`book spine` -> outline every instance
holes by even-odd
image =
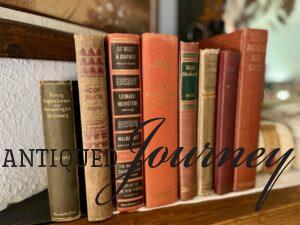
[[[203,50],[200,50],[200,60],[199,83],[199,89],[198,126],[198,156],[204,149],[206,144],[209,143],[209,147],[212,148],[214,147],[214,133],[215,111],[216,88],[217,74],[218,58],[219,50],[215,49],[207,49]],[[198,191],[197,189],[198,195],[207,195],[212,193],[213,183],[213,165],[206,167],[202,167],[201,163],[206,155],[207,155],[208,151],[206,150],[198,159],[197,177]]]
[[[115,167],[115,176],[116,178],[128,172],[130,166],[138,151],[141,146],[142,136],[141,132],[134,137],[132,145],[135,153],[130,150],[129,145],[130,136],[135,128],[141,123],[142,119],[141,78],[140,51],[140,39],[138,35],[128,34],[108,34],[107,39],[110,77],[110,93],[112,117],[112,127],[113,147],[117,154],[117,161]],[[117,211],[123,212],[136,210],[144,205],[143,188],[143,180],[142,159],[138,168],[118,195],[116,199]],[[116,189],[122,183],[122,179],[116,180]]]
[[[179,91],[180,89],[179,98],[179,146],[184,148],[180,156],[181,161],[189,152],[193,148],[197,146],[197,117],[198,95],[199,64],[199,57],[198,42],[190,43],[180,42],[180,56],[179,54],[180,61],[179,68],[180,66],[179,75]],[[179,168],[179,198],[182,200],[189,200],[197,195],[197,166],[198,165],[194,164],[190,167],[185,168],[182,162]]]
[[[217,155],[221,153],[223,149],[227,148],[230,150],[234,150],[234,136],[235,118],[236,108],[237,88],[238,76],[240,60],[240,54],[238,51],[228,50],[222,50],[219,55],[218,72],[217,93],[216,116],[215,139],[215,154]],[[215,158],[214,171],[214,189],[217,194],[224,194],[232,191],[233,185],[233,165],[232,167],[233,153],[227,161],[220,167],[217,165],[220,158],[219,157]]]
[[[52,221],[60,222],[65,221],[69,221],[77,219],[81,217],[80,208],[78,174],[76,160],[76,145],[74,119],[72,88],[71,81],[41,81],[41,99],[43,119],[45,147],[52,150],[46,155],[48,182],[48,188],[50,207],[51,217]],[[62,165],[68,165],[68,168],[67,168]],[[55,153],[55,157],[53,157],[53,153]]]
[[[155,118],[166,118],[163,124],[159,129],[146,148],[144,157],[146,158],[156,149],[160,146],[166,147],[170,156],[178,147],[178,71],[178,37],[171,35],[166,35],[146,33],[142,35],[142,66],[143,112],[143,120],[146,121]],[[175,202],[178,197],[178,168],[172,168],[168,162],[161,164],[157,167],[151,168],[147,161],[144,165],[146,206],[151,208],[168,204]],[[144,140],[160,122],[156,121],[144,127],[143,134]],[[159,153],[158,158],[162,155]],[[157,159],[155,163],[159,160]]]
[[[267,32],[263,30],[257,30],[247,29],[242,31],[241,44],[241,62],[239,74],[236,117],[235,136],[235,149],[243,147],[245,150],[244,157],[240,158],[242,160],[253,151],[257,149],[258,145],[259,130],[260,120],[260,116],[262,105],[264,89],[265,60],[266,54]],[[245,163],[234,169],[234,180],[233,187],[234,191],[239,191],[255,187],[256,168],[248,168]]]
[[[80,108],[82,131],[83,148],[88,150],[86,154],[85,178],[88,214],[88,221],[102,221],[112,216],[112,202],[102,205],[97,205],[95,200],[98,193],[102,188],[111,182],[111,174],[110,167],[104,166],[109,162],[108,155],[101,151],[110,149],[109,142],[109,123],[107,101],[107,85],[105,65],[104,37],[100,36],[82,35],[75,35],[75,44],[79,92]],[[111,186],[108,186],[100,196],[100,202],[106,202],[111,198],[112,194]],[[96,164],[101,166],[93,166],[95,157],[98,159]],[[95,149],[96,151],[91,151]]]

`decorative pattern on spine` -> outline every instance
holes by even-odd
[[[180,157],[181,161],[188,153],[190,151],[197,146],[197,120],[198,92],[199,64],[199,46],[198,42],[190,43],[180,42],[180,70],[179,75],[180,83],[179,116],[179,146],[184,148]],[[182,162],[179,169],[179,196],[181,200],[187,200],[192,198],[197,195],[197,184],[196,186],[197,178],[196,179],[197,172],[197,163],[193,164],[191,167],[185,168]]]
[[[48,185],[49,200],[50,204],[51,219],[56,222],[69,221],[77,219],[81,217],[80,208],[78,174],[76,160],[76,144],[74,118],[72,87],[72,81],[41,81],[41,97],[44,131],[45,143],[46,149],[52,150],[46,154],[47,165]],[[71,165],[67,168],[62,165]]]
[[[92,149],[105,150],[110,149],[109,142],[109,127],[107,101],[107,85],[105,68],[104,37],[100,36],[82,35],[74,35],[75,41],[76,55],[78,78],[82,130],[83,148],[86,149]],[[93,162],[93,158],[100,158],[98,164],[106,165],[109,160],[107,154],[103,154],[99,152],[88,151],[86,155],[85,177],[88,213],[88,221],[101,221],[111,217],[112,215],[112,205],[111,201],[103,205],[97,205],[95,201],[98,192],[105,186],[111,182],[111,177],[110,168],[105,166],[99,167],[92,167]],[[100,196],[100,202],[106,202],[112,197],[111,186],[108,186]]]
[[[207,49],[203,50],[200,50],[200,59],[199,82],[199,93],[198,116],[198,156],[204,149],[206,144],[209,143],[209,147],[212,148],[214,147],[214,133],[215,111],[216,88],[217,74],[218,58],[219,50],[215,49]],[[206,167],[202,167],[201,163],[206,155],[207,155],[208,151],[206,150],[200,157],[198,160],[197,177],[198,191],[198,195],[207,195],[212,193],[213,181],[213,165]]]
[[[117,153],[117,160],[115,168],[115,178],[119,177],[124,174],[127,173],[136,154],[130,151],[129,146],[130,137],[135,127],[136,127],[142,122],[142,114],[141,83],[140,48],[140,39],[138,35],[128,34],[109,34],[107,37],[108,53],[109,59],[111,106],[112,114],[113,146]],[[144,205],[143,188],[143,181],[142,160],[139,167],[131,177],[118,195],[116,200],[117,210],[122,212],[135,210]],[[134,137],[132,145],[136,153],[141,144],[142,138],[142,134],[140,133]],[[122,182],[122,179],[118,179],[116,183],[117,190]]]

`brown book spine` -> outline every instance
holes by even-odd
[[[178,37],[171,35],[167,35],[146,33],[142,35],[142,72],[143,104],[143,120],[146,121],[155,118],[165,118],[165,122],[159,129],[146,148],[144,157],[146,158],[156,149],[160,146],[167,146],[170,156],[178,147],[178,59]],[[178,168],[172,168],[169,162],[161,164],[157,167],[153,168],[149,166],[147,161],[144,166],[146,207],[156,207],[172,203],[176,201],[178,197]],[[156,121],[144,127],[143,134],[144,140],[160,122]],[[155,165],[160,160],[162,153],[159,153],[154,163]]]
[[[217,94],[216,111],[215,145],[215,154],[217,155],[221,153],[223,149],[227,148],[233,151],[234,147],[234,136],[235,118],[236,108],[237,90],[238,76],[240,60],[240,54],[238,51],[228,50],[222,50],[219,55],[218,74]],[[214,170],[214,189],[217,194],[224,194],[233,191],[233,165],[232,167],[233,153],[230,158],[222,166],[218,166],[218,162],[221,156],[215,159]]]
[[[184,148],[180,156],[181,161],[189,152],[193,148],[197,146],[197,117],[198,95],[199,64],[199,46],[198,42],[190,43],[180,42],[180,52],[179,59],[180,57],[179,68],[179,91],[180,89],[179,98],[179,146]],[[181,200],[187,200],[192,198],[197,195],[197,166],[198,165],[194,164],[190,167],[185,168],[182,162],[179,168],[179,196]]]
[[[115,178],[119,177],[127,172],[141,145],[142,137],[141,133],[135,136],[132,145],[135,153],[131,152],[129,145],[130,137],[133,131],[142,121],[141,76],[140,53],[140,36],[132,34],[108,34],[107,39],[110,77],[110,92],[112,119],[113,148],[117,153],[117,161],[115,167]],[[143,180],[142,159],[138,168],[118,195],[116,199],[117,211],[123,212],[136,210],[144,205],[143,188]],[[122,182],[122,178],[116,181],[116,190]]]
[[[51,217],[52,221],[60,222],[65,221],[69,221],[77,219],[81,217],[80,208],[78,176],[78,168],[76,162],[76,157],[77,153],[76,148],[76,144],[74,118],[73,99],[72,93],[73,91],[71,81],[41,81],[41,99],[43,119],[44,133],[45,143],[46,149],[52,150],[46,154],[48,182],[48,188],[50,207]],[[67,168],[62,165],[69,165]]]
[[[198,118],[198,155],[205,149],[205,145],[209,144],[210,149],[214,147],[215,106],[216,94],[217,69],[218,63],[218,59],[219,49],[206,49],[204,50],[200,50],[200,55],[199,88],[199,97]],[[207,195],[212,193],[213,185],[213,165],[204,168],[201,164],[208,151],[206,151],[198,158],[197,179],[197,189],[198,195]]]
[[[112,205],[111,201],[103,205],[97,205],[95,200],[98,193],[102,188],[111,182],[111,175],[110,168],[105,166],[109,159],[107,154],[103,154],[98,151],[92,151],[93,149],[100,150],[105,150],[110,149],[109,142],[109,123],[107,101],[107,89],[105,63],[104,37],[100,36],[82,35],[74,35],[75,43],[77,67],[79,92],[80,107],[82,130],[83,148],[88,150],[86,156],[85,177],[88,213],[88,221],[100,221],[112,217]],[[107,202],[112,196],[111,185],[100,195],[100,202]],[[100,167],[93,167],[93,158],[101,158],[97,161],[96,165],[103,165]]]
[[[240,148],[244,148],[245,150],[244,156],[239,160],[242,161],[253,151],[257,149],[258,143],[259,129],[261,108],[263,99],[264,86],[265,63],[267,39],[268,34],[266,30],[252,29],[244,29],[233,33],[216,36],[199,42],[200,49],[207,48],[216,48],[236,50],[240,52],[241,56],[240,63],[238,84],[237,103],[235,130],[235,149]],[[234,175],[233,190],[238,191],[253,188],[255,184],[256,168],[248,168],[245,163],[234,169]]]

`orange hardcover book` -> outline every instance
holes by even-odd
[[[164,122],[152,139],[146,148],[144,157],[146,158],[156,149],[162,146],[168,148],[169,156],[177,149],[178,145],[178,68],[178,36],[147,33],[142,35],[142,68],[143,108],[143,120],[146,121],[155,118],[165,118]],[[178,197],[178,168],[172,168],[169,162],[162,163],[158,167],[152,168],[149,165],[146,160],[144,170],[145,187],[146,207],[156,207],[172,203],[176,201]],[[154,121],[144,127],[143,133],[144,141],[159,123],[159,121]],[[161,159],[163,151],[162,149],[155,159],[153,165],[156,165]]]
[[[127,172],[141,145],[142,137],[141,132],[134,137],[133,147],[134,153],[130,151],[129,143],[130,137],[133,131],[142,121],[141,80],[140,49],[140,39],[139,35],[131,34],[107,34],[107,43],[109,70],[109,79],[111,106],[112,131],[113,147],[117,154],[117,159],[115,169],[115,178],[119,177]],[[117,211],[123,212],[136,210],[144,205],[143,188],[143,180],[142,161],[140,165],[117,196],[116,201]],[[119,178],[116,182],[116,188],[118,189],[123,180]]]
[[[265,60],[266,54],[267,34],[267,30],[251,29],[244,29],[233,33],[216,36],[199,42],[200,49],[209,48],[231,49],[239,51],[241,55],[238,79],[237,97],[236,116],[234,149],[244,148],[245,152],[240,160],[241,161],[245,159],[251,152],[257,149],[258,145],[258,141],[260,120],[260,116],[262,105],[264,89]],[[244,162],[241,166],[234,168],[233,189],[234,191],[238,191],[253,188],[255,185],[256,168],[248,168]]]

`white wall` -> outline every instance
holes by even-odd
[[[21,201],[45,189],[46,189],[46,172],[44,168],[2,168],[3,161],[5,157],[4,149],[12,149],[16,152],[19,148],[44,148],[40,99],[39,80],[47,80],[76,79],[76,68],[74,62],[47,61],[45,60],[34,60],[14,59],[0,58],[0,210],[6,208],[9,203]],[[15,160],[18,161],[20,157],[16,154]]]

